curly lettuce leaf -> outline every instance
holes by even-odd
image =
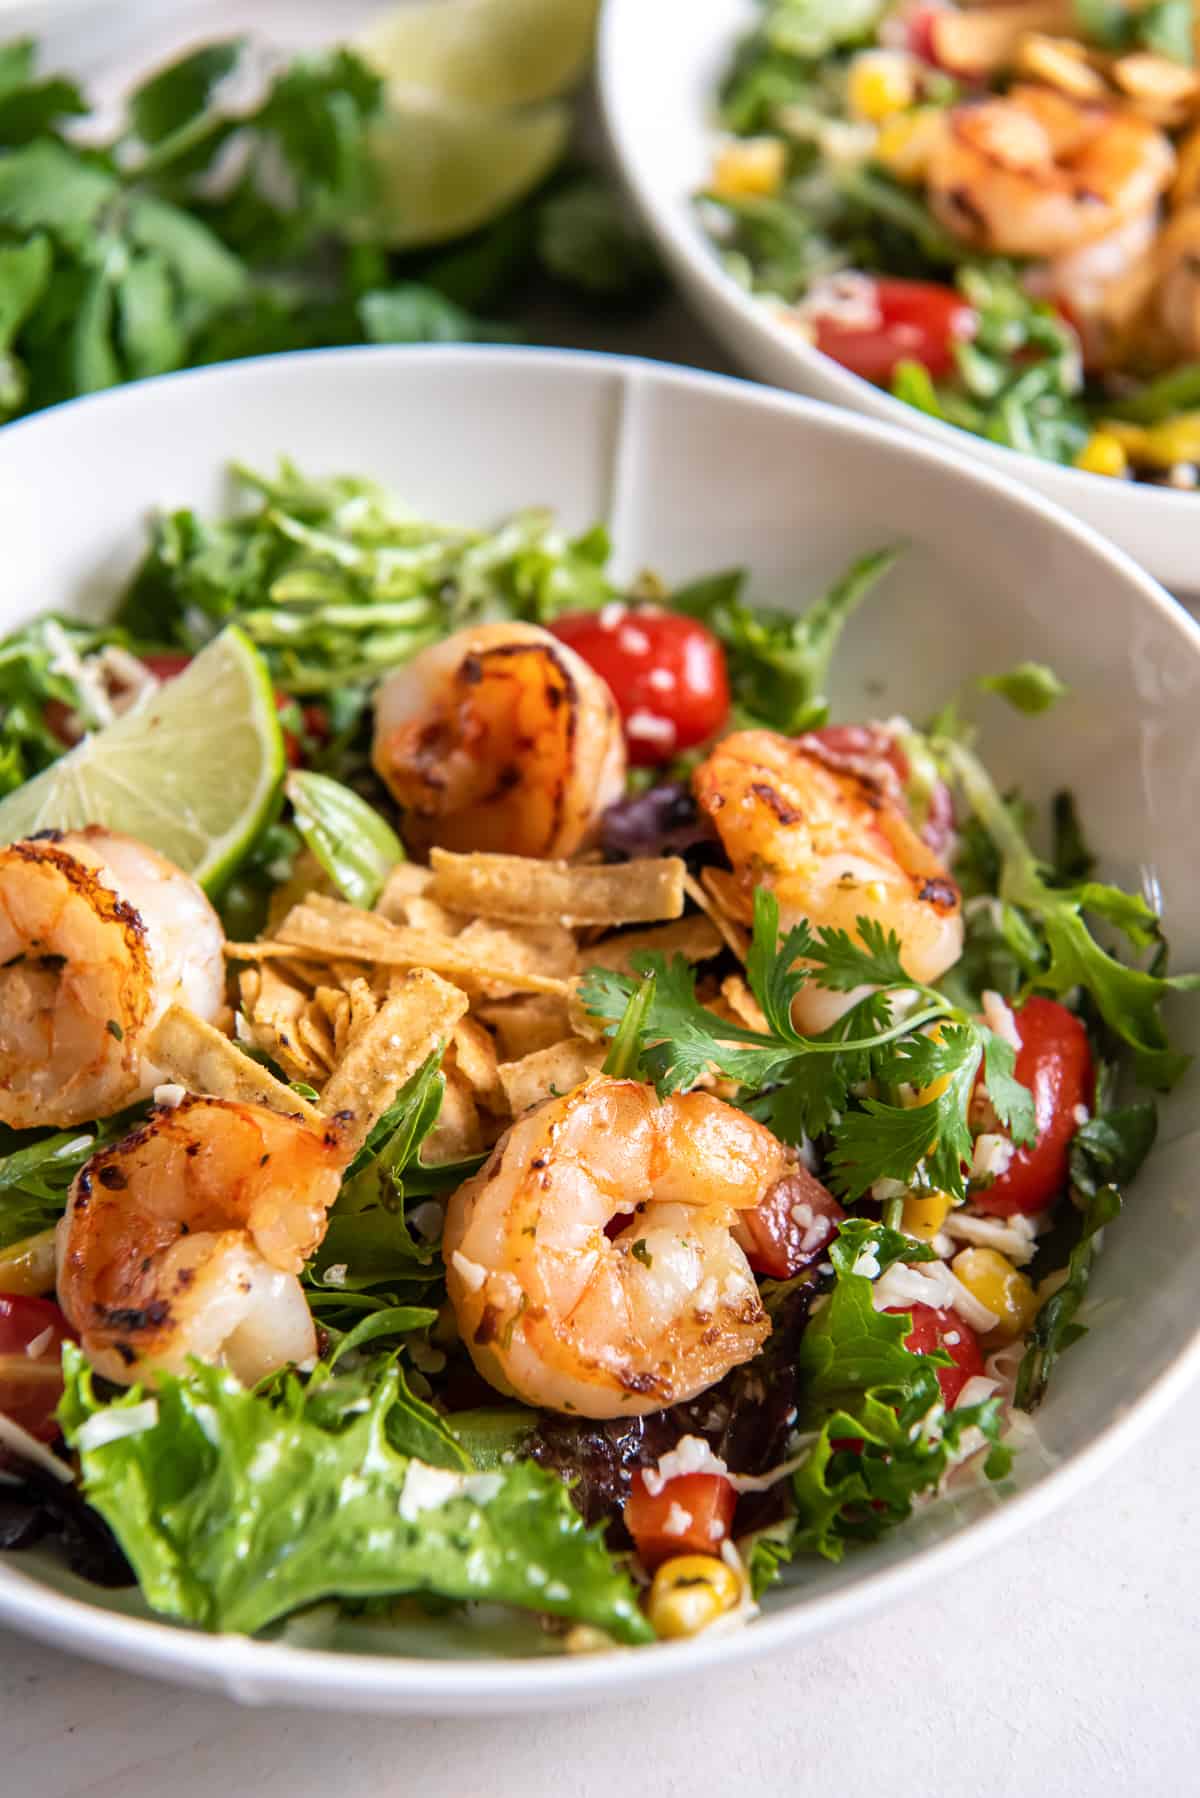
[[[518,1463],[481,1474],[434,1466],[395,1449],[390,1426],[400,1387],[396,1364],[388,1363],[366,1401],[331,1408],[328,1385],[318,1384],[312,1396],[294,1378],[276,1405],[242,1387],[225,1371],[195,1364],[185,1377],[163,1376],[153,1400],[136,1388],[105,1404],[79,1351],[67,1344],[60,1422],[79,1458],[83,1492],[113,1529],[153,1609],[205,1629],[251,1633],[322,1598],[363,1599],[422,1593],[445,1599],[499,1602],[588,1623],[631,1645],[653,1639],[629,1580],[615,1567],[598,1531],[587,1529],[558,1478],[531,1464]]]

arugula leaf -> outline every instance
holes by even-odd
[[[291,772],[285,782],[284,793],[292,805],[295,824],[306,844],[345,900],[364,909],[372,908],[393,868],[406,857],[397,835],[375,809],[351,789],[325,775],[307,770]]]
[[[978,684],[982,690],[995,694],[1005,699],[1017,710],[1027,715],[1037,715],[1047,710],[1069,691],[1051,668],[1043,664],[1027,661],[1017,665],[1006,673],[979,678]]]
[[[1052,865],[1055,884],[1068,886],[1089,879],[1095,865],[1095,859],[1085,841],[1073,795],[1067,791],[1060,791],[1053,796],[1052,805],[1053,846]]]
[[[884,0],[804,0],[773,0],[762,27],[763,35],[772,48],[800,58],[816,60],[843,46],[868,40],[885,9]]]
[[[1038,1313],[1028,1339],[1028,1345],[1018,1371],[1013,1403],[1027,1411],[1035,1410],[1044,1397],[1053,1367],[1061,1354],[1086,1332],[1074,1319],[1086,1295],[1097,1250],[1097,1234],[1119,1215],[1123,1202],[1115,1185],[1097,1187],[1088,1201],[1078,1241],[1069,1258],[1065,1283],[1045,1301]]]
[[[98,1123],[50,1134],[14,1130],[0,1124],[0,1249],[57,1223],[65,1208],[68,1190],[76,1174],[98,1149],[120,1140],[143,1119],[146,1107],[139,1105]]]
[[[186,1377],[162,1375],[153,1401],[137,1388],[104,1405],[80,1351],[67,1344],[60,1421],[79,1457],[83,1492],[114,1530],[153,1609],[209,1629],[249,1633],[322,1598],[358,1599],[414,1593],[506,1603],[588,1622],[631,1644],[653,1639],[627,1577],[616,1570],[597,1530],[587,1530],[557,1476],[526,1462],[480,1474],[433,1467],[394,1448],[391,1423],[401,1392],[398,1368],[389,1361],[375,1381],[364,1410],[356,1381],[351,1405],[339,1408],[327,1380],[309,1392],[293,1377],[276,1405],[244,1389],[223,1370],[194,1363]],[[153,1413],[142,1429],[113,1439],[89,1430],[91,1420],[119,1418],[149,1401]],[[401,1434],[411,1426],[411,1412],[398,1423]]]
[[[735,699],[744,716],[790,735],[820,726],[829,714],[825,693],[832,659],[845,624],[898,558],[899,548],[888,548],[860,558],[831,588],[801,615],[742,603],[739,596],[744,576],[736,572],[710,578],[676,590],[671,597],[672,608],[702,619],[725,644]]]
[[[1153,1087],[1167,1088],[1179,1078],[1191,1058],[1172,1051],[1160,1013],[1162,1000],[1171,989],[1194,989],[1199,978],[1191,975],[1168,977],[1121,964],[1097,943],[1082,915],[1085,909],[1098,913],[1124,930],[1138,947],[1157,940],[1158,918],[1143,901],[1114,887],[1088,882],[1078,887],[1054,888],[980,762],[963,744],[942,740],[938,749],[961,786],[972,809],[998,851],[1001,862],[998,885],[1000,899],[1029,917],[1045,941],[1045,953],[1029,984],[1060,995],[1080,985],[1090,993],[1108,1027],[1134,1049],[1138,1076]]]
[[[1157,1109],[1152,1100],[1103,1111],[1077,1130],[1072,1141],[1070,1156],[1070,1174],[1072,1187],[1087,1198],[1093,1198],[1102,1186],[1109,1185],[1122,1189],[1134,1178],[1153,1146],[1157,1132]]]

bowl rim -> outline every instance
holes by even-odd
[[[596,1656],[476,1660],[322,1650],[198,1630],[118,1613],[49,1587],[0,1556],[0,1622],[67,1649],[152,1676],[214,1686],[248,1701],[302,1701],[330,1708],[405,1710],[422,1714],[505,1713],[621,1696],[661,1681],[767,1654],[855,1621],[941,1571],[950,1572],[1066,1502],[1156,1422],[1200,1373],[1200,1317],[1173,1359],[1130,1407],[1113,1418],[1087,1446],[946,1539],[914,1549],[893,1567],[860,1573],[832,1594],[791,1605],[735,1633]],[[382,382],[413,367],[460,364],[481,374],[520,372],[532,365],[554,371],[568,384],[577,373],[636,377],[656,385],[733,400],[738,406],[795,419],[799,429],[854,438],[923,463],[935,478],[971,483],[1048,522],[1084,551],[1103,560],[1200,655],[1200,626],[1129,555],[1082,521],[1014,478],[885,422],[736,377],[630,356],[506,345],[357,346],[295,352],[180,372],[63,402],[4,428],[0,446],[34,435],[58,433],[85,409],[114,413],[167,403],[181,387],[254,380],[270,364],[280,380],[302,379],[311,362],[374,361]]]
[[[642,161],[632,152],[623,127],[623,111],[618,95],[619,43],[627,43],[633,20],[644,16],[644,0],[603,0],[597,39],[597,89],[604,128],[629,193],[652,234],[678,270],[685,270],[716,306],[726,309],[756,340],[845,395],[836,402],[949,447],[971,444],[969,452],[1003,473],[1002,460],[1010,461],[1017,479],[1022,465],[1030,465],[1063,482],[1064,500],[1076,493],[1085,501],[1097,498],[1101,484],[1111,493],[1115,486],[1124,504],[1143,508],[1161,527],[1189,516],[1181,507],[1200,506],[1200,490],[1179,490],[1138,482],[1120,482],[980,437],[960,427],[923,413],[836,362],[775,316],[763,298],[746,291],[722,266],[714,247],[689,209],[660,196],[644,175]],[[715,139],[719,129],[714,118],[708,126]]]

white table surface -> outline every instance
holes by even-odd
[[[1014,1544],[871,1619],[784,1656],[582,1715],[422,1722],[252,1709],[112,1671],[0,1631],[0,1798],[209,1798],[213,1793],[259,1798],[387,1798],[402,1792],[417,1798],[626,1798],[775,1798],[873,1798],[886,1793],[991,1798],[1191,1798],[1200,1792],[1200,1560],[1194,1535],[1200,1477],[1200,1405],[1194,1393],[1097,1488]],[[553,317],[545,321],[546,338],[723,367],[722,355],[679,308],[668,302],[655,316],[585,338]],[[239,6],[192,3],[175,12],[206,33],[296,17],[303,9],[279,0]],[[351,0],[344,25],[365,9]]]

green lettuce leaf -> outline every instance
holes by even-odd
[[[586,1622],[631,1645],[653,1639],[628,1578],[616,1569],[598,1531],[587,1529],[557,1476],[524,1462],[479,1474],[432,1466],[395,1448],[390,1424],[398,1402],[399,1376],[394,1362],[385,1366],[363,1409],[361,1392],[342,1408],[330,1403],[330,1381],[309,1392],[293,1377],[276,1405],[242,1387],[225,1371],[196,1364],[185,1377],[163,1376],[152,1400],[137,1387],[107,1405],[98,1395],[81,1353],[67,1344],[60,1422],[79,1458],[83,1493],[112,1527],[154,1610],[210,1630],[250,1633],[323,1598],[362,1599],[421,1593],[448,1599],[498,1602]]]

